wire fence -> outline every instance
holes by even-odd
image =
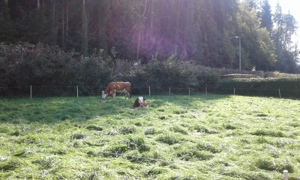
[[[214,94],[234,95],[255,96],[269,97],[284,98],[300,98],[300,90],[288,89],[267,89],[245,88],[209,88],[211,87],[194,88],[186,87],[188,88],[165,87],[146,86],[144,87],[133,87],[131,90],[131,95],[135,96],[136,95],[150,96],[153,95],[196,95],[213,93]],[[101,92],[105,89],[105,86],[28,86],[26,87],[9,87],[9,93],[1,93],[0,97],[16,98],[23,97],[21,98],[27,97],[31,98],[42,97],[69,97],[92,96],[101,96]]]

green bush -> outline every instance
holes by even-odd
[[[154,58],[144,65],[139,61],[115,59],[109,56],[104,56],[102,51],[96,52],[88,57],[84,57],[72,52],[66,52],[56,47],[51,47],[40,43],[35,45],[21,42],[16,44],[0,44],[0,62],[2,66],[0,68],[0,94],[5,97],[12,96],[29,96],[29,88],[32,84],[34,96],[74,96],[76,93],[76,87],[78,85],[79,95],[99,95],[109,82],[114,81],[130,81],[132,85],[132,94],[148,94],[148,87],[157,89],[160,94],[167,93],[171,87],[174,94],[186,93],[186,88],[193,88],[193,91],[204,91],[207,86],[209,91],[225,94],[232,94],[235,87],[235,94],[242,95],[269,96],[279,97],[279,88],[282,97],[299,97],[300,83],[300,78],[296,76],[289,77],[276,75],[277,78],[249,78],[219,79],[220,76],[225,73],[225,70],[207,68],[199,65],[192,61],[186,61],[180,58],[173,56],[161,61]]]
[[[200,87],[204,92],[205,87],[215,87],[219,80],[219,75],[216,73],[212,71],[202,71],[200,72],[199,72],[197,76],[197,80],[200,86]]]
[[[280,95],[283,97],[289,97],[298,98],[300,97],[299,93],[300,89],[300,78],[244,78],[236,78],[234,79],[226,79],[220,80],[216,86],[216,91],[220,93],[228,94],[232,94],[233,92],[234,87],[235,89],[235,93],[239,95],[249,95],[262,96],[279,97],[279,89],[280,91]]]
[[[2,66],[0,68],[0,94],[3,96],[21,96],[28,95],[29,87],[30,85],[34,86],[34,96],[68,95],[75,92],[74,88],[68,88],[69,85],[74,87],[77,85],[83,87],[79,89],[81,94],[91,94],[91,92],[99,92],[100,85],[105,86],[111,79],[111,69],[107,68],[109,58],[104,58],[101,54],[93,55],[89,57],[82,57],[73,52],[65,52],[57,47],[51,47],[40,43],[36,45],[25,43],[19,43],[14,45],[0,44],[0,62]],[[48,88],[56,86],[61,88]]]

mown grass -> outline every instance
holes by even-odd
[[[222,179],[271,180],[282,179],[282,170],[288,169],[290,179],[300,179],[300,145],[299,141],[300,127],[299,100],[253,97],[213,95],[200,95],[195,96],[153,96],[147,97],[149,108],[145,109],[132,109],[134,98],[127,100],[122,97],[102,99],[97,97],[61,98],[18,99],[0,99],[0,179],[168,179]]]

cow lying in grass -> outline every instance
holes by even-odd
[[[131,83],[129,82],[110,82],[107,86],[105,90],[106,91],[102,91],[102,98],[105,99],[107,95],[112,95],[113,98],[117,97],[116,96],[117,91],[119,93],[124,93],[125,95],[125,100],[127,96],[127,98],[130,98],[131,87]]]
[[[133,108],[142,107],[143,108],[144,107],[148,107],[146,102],[146,98],[144,98],[141,96],[139,97],[135,100],[135,101],[133,105]]]

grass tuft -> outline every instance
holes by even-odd
[[[89,130],[102,131],[103,129],[103,128],[95,125],[89,125],[85,128]]]
[[[157,133],[157,130],[155,128],[151,127],[152,128],[147,128],[144,132],[145,135],[153,135]]]
[[[18,160],[7,160],[9,161],[0,162],[0,170],[3,171],[10,171],[14,170],[22,165],[21,164]]]
[[[177,132],[181,134],[186,135],[188,134],[188,131],[181,127],[177,125],[174,126],[170,128],[171,130],[172,131]]]
[[[157,141],[165,143],[169,145],[172,145],[180,142],[180,141],[179,137],[174,134],[170,134],[170,133],[168,134],[164,134],[159,136],[157,140]]]
[[[280,159],[277,158],[277,159],[269,157],[261,157],[255,161],[255,165],[260,169],[271,171],[283,172],[283,170],[288,170],[289,173],[293,173],[294,172],[294,168],[292,164],[289,161]]]
[[[87,135],[82,132],[78,132],[74,134],[71,136],[71,140],[72,139],[78,140],[83,139],[87,137]]]
[[[221,151],[221,149],[216,147],[213,145],[208,143],[202,142],[203,143],[198,143],[197,145],[197,149],[203,151],[207,151],[213,153],[220,153]]]
[[[251,133],[251,134],[259,136],[265,136],[280,137],[286,137],[286,136],[282,131],[274,130],[270,130],[261,129],[257,130]]]
[[[120,133],[118,134],[125,134],[123,135],[127,134],[131,134],[137,132],[137,128],[134,126],[121,126],[123,127],[119,127],[117,131]]]

